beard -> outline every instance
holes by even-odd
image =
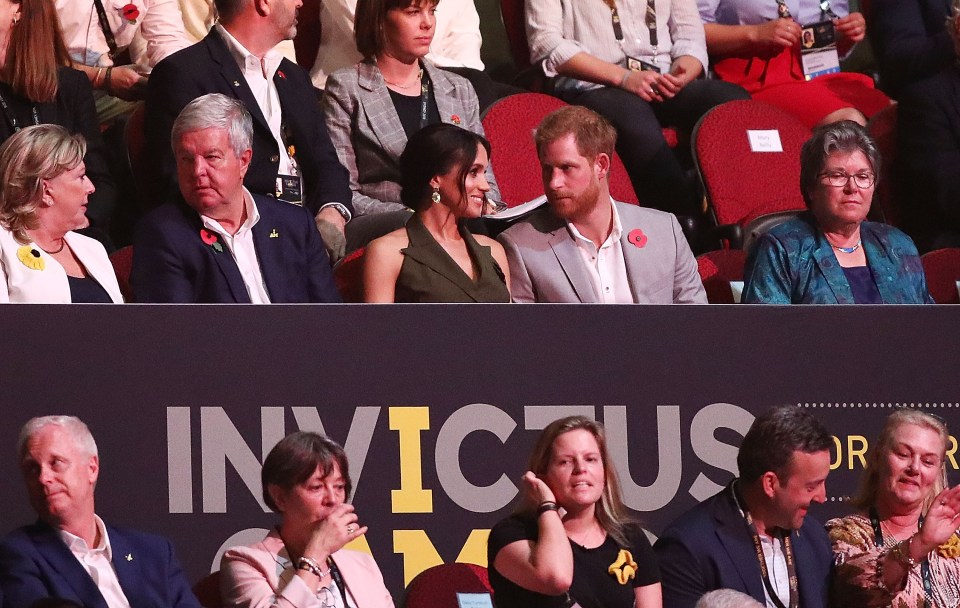
[[[595,177],[584,189],[579,192],[564,189],[546,192],[547,200],[555,214],[560,218],[567,221],[574,221],[593,210],[597,205],[600,193],[600,186],[599,181]]]

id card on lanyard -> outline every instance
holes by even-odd
[[[627,69],[634,71],[653,71],[661,74],[661,70],[655,63],[657,55],[658,41],[655,0],[647,0],[645,19],[645,24],[648,30],[652,57],[652,61],[648,62],[625,53]],[[615,0],[603,0],[611,10],[611,19],[615,38],[622,48],[624,43],[624,35],[620,17]]]

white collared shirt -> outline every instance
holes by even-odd
[[[790,590],[789,579],[783,541],[778,537],[772,537],[765,535],[760,535],[761,546],[764,556],[771,585],[776,593],[782,605],[790,606]],[[768,608],[778,608],[772,600],[765,584],[764,586],[765,602]]]
[[[231,234],[221,226],[218,221],[204,215],[200,216],[204,227],[220,236],[226,248],[233,257],[241,274],[251,302],[255,304],[270,304],[270,299],[263,278],[256,251],[252,229],[260,221],[260,215],[249,191],[244,186],[243,191],[243,199],[246,212],[246,218],[235,234]]]
[[[95,515],[97,534],[100,540],[97,547],[90,548],[83,539],[64,530],[59,530],[60,537],[71,552],[91,578],[110,608],[132,608],[119,583],[112,561],[112,549],[104,523],[99,517]]]
[[[299,175],[295,162],[288,153],[281,134],[282,110],[277,89],[273,79],[284,57],[275,49],[269,50],[262,59],[252,54],[218,22],[215,27],[224,39],[230,53],[236,61],[264,117],[277,144],[280,161],[278,170],[279,174],[295,176]]]
[[[567,228],[584,262],[599,302],[604,304],[621,303],[635,303],[629,283],[621,241],[622,227],[616,207],[611,198],[610,202],[613,219],[613,229],[599,249],[592,240],[583,236],[572,223],[567,222]]]

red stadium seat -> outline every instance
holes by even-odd
[[[486,568],[474,564],[462,563],[449,563],[432,567],[422,572],[413,579],[407,589],[406,599],[403,604],[404,608],[458,608],[457,593],[492,593]]]
[[[345,303],[363,303],[363,258],[366,248],[360,248],[348,254],[335,265],[334,272],[335,283]]]
[[[723,249],[709,252],[697,257],[698,271],[706,292],[709,304],[731,304],[735,303],[731,286],[731,281],[743,281],[743,274],[746,257],[746,252],[739,249]]]
[[[960,304],[960,294],[958,294],[957,283],[960,279],[960,248],[947,248],[932,251],[925,254],[921,257],[927,281],[929,293],[937,304]]]
[[[126,302],[132,302],[134,296],[130,278],[132,268],[133,254],[133,246],[127,246],[113,252],[109,257],[115,273],[121,292]]]
[[[321,38],[320,8],[321,0],[304,0],[298,12],[297,33],[294,42],[295,54],[298,65],[309,71],[313,66],[316,60]]]
[[[486,135],[492,146],[492,162],[503,202],[512,207],[539,197],[544,193],[538,157],[532,135],[533,131],[547,114],[566,105],[563,101],[551,96],[537,93],[524,93],[506,97],[493,104],[484,115],[482,122]],[[639,205],[638,199],[621,160],[615,153],[609,177],[610,192],[615,200]]]
[[[223,603],[220,588],[220,572],[216,571],[208,575],[202,579],[191,589],[203,608],[223,608]]]
[[[867,125],[867,130],[874,140],[881,155],[880,180],[876,186],[871,213],[871,217],[899,227],[901,216],[893,199],[892,172],[896,156],[897,104],[894,103],[872,116]]]
[[[719,227],[727,229],[731,246],[740,247],[742,227],[759,216],[780,211],[805,209],[799,186],[800,148],[811,135],[810,130],[795,117],[772,105],[750,100],[738,100],[721,105],[708,112],[699,122],[693,132],[693,154],[705,191],[709,207]],[[747,131],[772,131],[778,133],[783,152],[770,152],[752,151]]]

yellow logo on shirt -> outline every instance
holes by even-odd
[[[624,585],[630,580],[634,578],[638,567],[630,552],[622,548],[618,554],[616,561],[611,564],[608,568],[608,573],[616,577],[619,584]]]

